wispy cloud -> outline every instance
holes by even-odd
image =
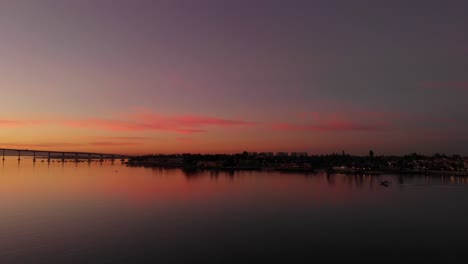
[[[24,122],[19,121],[15,120],[0,120],[0,126],[5,127],[14,127],[24,125]]]
[[[375,111],[366,111],[352,107],[344,111],[313,111],[300,113],[295,121],[289,122],[279,122],[270,124],[269,127],[274,130],[281,131],[292,131],[327,132],[368,131],[382,131],[392,129],[396,123],[413,119],[410,114],[397,112]]]
[[[153,126],[170,127],[179,127],[190,128],[206,126],[219,126],[223,127],[242,126],[254,125],[256,122],[250,122],[242,120],[238,120],[226,119],[208,116],[194,115],[180,115],[168,116],[155,113],[144,109],[136,112],[124,115],[126,117],[139,122],[147,124],[152,124]]]
[[[4,144],[0,144],[0,146],[7,148],[27,149],[38,148],[56,148],[71,147],[75,147],[82,146],[85,144],[73,143],[38,143],[34,144],[20,143],[2,143]]]
[[[185,137],[179,137],[175,139],[177,140],[177,141],[185,143],[190,143],[194,142],[194,139],[193,138]]]
[[[346,109],[340,112],[314,112],[309,115],[313,116],[312,120],[319,121],[340,121],[353,120],[357,122],[367,122],[388,123],[415,122],[430,122],[445,123],[456,122],[456,118],[430,115],[426,113],[394,111],[371,110],[367,110],[357,109],[349,108],[351,109]]]
[[[132,142],[124,142],[106,141],[100,141],[98,142],[92,142],[88,143],[88,145],[100,147],[104,147],[121,146],[133,146],[140,145],[140,143]]]
[[[15,127],[36,125],[40,124],[49,125],[54,125],[78,128],[87,128],[94,129],[117,132],[132,132],[155,131],[161,131],[182,134],[206,133],[210,127],[243,127],[255,125],[256,123],[252,122],[208,116],[196,115],[165,115],[154,113],[150,111],[137,111],[110,118],[68,118],[45,120],[8,120],[6,119],[0,120],[0,127]],[[148,139],[143,137],[130,137],[114,137],[115,140],[143,140]]]
[[[12,128],[24,126],[36,125],[44,123],[44,121],[34,120],[19,120],[21,119],[16,120],[0,119],[0,127],[7,128],[12,127]]]
[[[21,149],[39,149],[43,148],[48,149],[55,148],[55,149],[59,148],[80,147],[85,147],[89,146],[98,147],[102,147],[125,146],[133,146],[140,145],[140,143],[134,142],[107,141],[98,141],[96,142],[72,143],[35,143],[31,144],[25,143],[8,143],[0,144],[0,147],[8,148]]]
[[[269,124],[270,129],[278,131],[287,131],[332,132],[361,131],[384,131],[394,129],[403,129],[409,125],[438,124],[444,125],[457,123],[457,119],[438,116],[428,116],[427,114],[384,111],[370,111],[355,107],[351,107],[340,111],[315,111],[299,113],[295,118],[291,118],[291,122],[278,122]]]
[[[429,89],[438,89],[453,90],[457,90],[468,91],[468,81],[455,81],[451,82],[428,82],[423,84],[423,87]]]
[[[207,131],[204,129],[196,129],[188,127],[178,126],[174,126],[168,123],[156,121],[151,122],[151,121],[144,122],[138,121],[116,120],[106,119],[82,119],[80,120],[66,120],[61,122],[61,124],[66,126],[78,128],[88,128],[104,130],[112,131],[117,132],[131,132],[154,131],[162,131],[178,133],[183,134],[189,134],[205,132]]]
[[[369,124],[357,123],[350,121],[344,121],[342,122],[328,122],[318,123],[300,124],[284,123],[280,123],[272,124],[271,126],[274,130],[285,131],[300,131],[321,132],[325,132],[338,131],[336,132],[345,131],[378,131],[387,129],[389,125],[383,124]]]
[[[134,113],[124,114],[122,117],[114,119],[89,119],[67,120],[63,120],[59,123],[66,126],[81,128],[92,128],[120,132],[160,131],[163,131],[184,134],[190,134],[207,132],[209,127],[242,127],[254,125],[255,123],[242,120],[233,120],[207,116],[191,115],[179,115],[171,116],[158,114],[148,111],[139,111]]]
[[[207,132],[211,128],[237,128],[249,127],[266,128],[266,130],[295,132],[299,131],[320,132],[372,131],[383,131],[410,126],[414,126],[438,123],[443,124],[456,124],[457,120],[440,116],[400,112],[371,110],[345,103],[342,107],[331,111],[322,110],[298,113],[289,120],[277,120],[276,122],[260,123],[236,119],[231,119],[199,115],[162,115],[144,109],[117,115],[110,119],[97,118],[38,120],[0,120],[0,127],[13,127],[42,124],[47,125],[63,126],[75,128],[87,128],[93,130],[101,130],[111,132],[165,132],[183,135],[188,135]],[[150,138],[141,136],[114,136],[84,136],[79,140],[94,146],[126,146],[135,145],[139,142],[150,140]],[[37,144],[31,147],[65,147],[70,145]],[[175,139],[180,142],[192,142],[190,137],[183,136]]]
[[[89,139],[104,140],[129,140],[134,141],[147,140],[151,138],[147,137],[142,137],[134,136],[136,137],[128,136],[88,136],[84,137],[80,137],[83,138]]]

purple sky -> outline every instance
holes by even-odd
[[[398,154],[416,151],[429,154],[436,152],[468,154],[468,76],[468,1],[381,1],[375,0],[335,1],[238,0],[234,1],[204,0],[126,0],[1,0],[0,5],[0,147],[35,147],[61,149],[105,150],[135,153],[272,151],[307,151],[311,153],[346,152],[362,154],[373,148],[376,153]]]

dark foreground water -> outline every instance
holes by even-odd
[[[311,174],[268,172],[238,172],[188,171],[125,167],[118,162],[66,164],[33,162],[25,158],[20,164],[12,158],[0,163],[0,263],[229,263],[256,263],[275,260],[285,263],[310,263],[327,261],[416,262],[431,260],[462,263],[468,259],[468,179],[463,177],[419,176],[351,176],[321,173]],[[389,187],[379,185],[384,179],[393,182]]]

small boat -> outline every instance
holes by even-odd
[[[386,187],[387,187],[392,183],[386,180],[383,181],[379,184]]]

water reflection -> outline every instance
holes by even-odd
[[[251,176],[260,177],[270,176],[274,177],[283,176],[281,177],[306,178],[315,181],[325,181],[329,186],[333,186],[337,184],[343,185],[343,184],[359,188],[370,187],[377,185],[381,185],[382,182],[388,182],[396,186],[400,185],[404,186],[441,185],[464,185],[468,184],[468,176],[452,175],[371,175],[362,174],[352,175],[317,171],[313,173],[289,173],[269,171],[256,171],[222,170],[197,169],[193,168],[188,169],[166,168],[152,168],[152,170],[158,173],[168,173],[181,171],[188,181],[200,178],[229,178],[234,180]]]
[[[371,253],[389,249],[395,257],[402,250],[429,252],[459,252],[452,249],[465,244],[468,233],[466,226],[468,215],[464,209],[468,206],[468,179],[462,176],[390,175],[348,175],[320,172],[307,174],[272,171],[237,171],[126,167],[119,163],[103,162],[55,162],[33,163],[25,158],[18,167],[15,159],[7,159],[0,168],[0,263],[39,263],[84,263],[135,263],[135,259],[142,258],[156,259],[162,263],[193,263],[210,256],[220,261],[235,256],[250,260],[249,256],[288,256],[315,259],[322,257],[333,258],[337,252],[363,257],[363,247]],[[387,188],[380,184],[385,181],[392,182]]]

